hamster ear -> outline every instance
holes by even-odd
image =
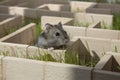
[[[54,26],[48,23],[45,24],[46,29],[49,29],[53,27]]]
[[[60,29],[63,29],[61,21],[60,23],[59,21],[58,26]]]

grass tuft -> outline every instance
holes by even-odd
[[[113,14],[114,16],[113,21],[113,25],[112,29],[115,30],[120,30],[120,13],[116,13],[118,14]]]
[[[35,19],[25,17],[24,20],[24,25],[26,25],[30,23],[36,23],[36,28],[37,26],[36,31],[36,32],[37,38],[42,31],[41,26],[41,19],[39,17]]]

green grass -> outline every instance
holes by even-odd
[[[43,55],[39,54],[39,56],[28,56],[27,59],[37,60],[44,61],[57,62],[57,60],[53,58],[50,54],[45,54]]]
[[[26,25],[33,22],[34,23],[36,23],[36,34],[38,37],[41,32],[42,31],[41,26],[41,19],[39,18],[34,19],[25,17],[24,20],[24,25]]]
[[[80,52],[77,52],[75,47],[73,47],[69,49],[67,49],[65,55],[64,59],[65,59],[64,63],[71,64],[79,65],[91,67],[94,67],[99,60],[100,59],[97,59],[92,56],[91,55],[91,51],[89,50],[91,50],[88,43],[87,42],[86,40],[86,49],[88,53],[87,54],[83,53],[79,53],[81,52],[81,48],[80,50],[79,48]],[[69,50],[70,50],[70,51],[69,52]]]
[[[56,56],[59,58],[56,59],[52,57],[49,53],[45,53],[43,54],[42,52],[42,56],[40,52],[39,55],[30,56],[28,52],[28,55],[25,57],[24,58],[28,59],[37,60],[51,62],[55,62],[62,63],[60,62],[68,64],[80,65],[90,67],[94,67],[98,61],[99,60],[96,60],[93,58],[89,56],[85,55],[80,56],[80,55],[76,53],[70,54],[66,52],[64,57],[64,61],[61,56]],[[6,51],[0,54],[6,56],[11,56],[9,53],[10,52]],[[21,57],[17,55],[19,54],[15,53],[12,55],[14,57]],[[60,60],[57,60],[58,59]]]
[[[30,23],[36,23],[36,38],[31,44],[31,45],[35,45],[37,41],[37,39],[42,31],[41,26],[41,19],[39,17],[35,19],[25,17],[24,20],[24,25],[26,25]]]
[[[112,26],[108,26],[104,23],[106,22],[101,22],[104,24],[100,27],[103,29],[118,30],[120,30],[120,13],[115,13],[117,14],[113,14],[113,25]]]
[[[113,25],[111,26],[107,26],[103,21],[102,24],[103,22],[102,28],[105,29],[118,30],[120,30],[120,13],[115,13],[117,14],[113,14]]]
[[[120,30],[120,13],[116,14],[112,14],[114,15],[113,21],[113,25],[112,29],[115,30]]]
[[[96,63],[97,65],[98,60],[92,57],[93,56],[85,55],[81,55],[77,53],[73,53],[71,54],[67,52],[65,54],[65,62],[63,62],[69,64],[80,65],[90,67],[95,67]]]

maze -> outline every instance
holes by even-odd
[[[105,3],[87,2],[78,1],[60,0],[2,0],[0,3],[0,80],[120,80],[120,31],[116,29],[115,24],[119,24],[116,27],[120,29],[119,23],[115,23],[115,15],[118,14],[120,15],[120,4],[109,4]],[[39,35],[41,31],[45,29],[44,27],[46,23],[57,24],[55,23],[62,22],[64,28],[70,37],[70,42],[68,47],[64,49],[58,49],[52,50],[40,48],[35,46]]]

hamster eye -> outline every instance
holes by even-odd
[[[56,32],[55,36],[56,34],[56,36],[60,36],[60,33]]]

